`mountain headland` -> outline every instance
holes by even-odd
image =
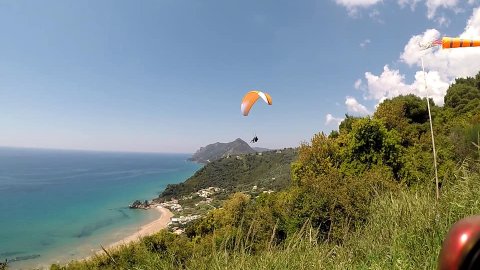
[[[231,142],[225,143],[215,142],[217,143],[210,144],[197,150],[189,160],[205,164],[219,159],[231,155],[236,155],[245,154],[256,153],[257,151],[251,148],[246,142],[239,138]]]

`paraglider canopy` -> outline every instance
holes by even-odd
[[[255,103],[259,98],[262,98],[268,105],[272,105],[272,100],[269,94],[259,91],[250,91],[243,97],[241,105],[241,111],[244,116],[246,116],[249,114],[250,110]]]

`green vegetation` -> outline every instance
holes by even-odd
[[[283,150],[241,155],[234,155],[209,163],[184,182],[179,184],[174,184],[168,185],[163,193],[159,196],[159,200],[168,200],[173,197],[178,198],[189,195],[201,189],[212,187],[218,187],[226,190],[227,194],[240,191],[250,190],[254,185],[267,189],[278,190],[287,187],[290,181],[290,165],[296,157],[296,151],[293,149],[283,149]]]
[[[201,188],[219,186],[234,193],[222,205],[224,207],[209,211],[204,217],[188,224],[184,234],[178,236],[165,231],[142,239],[140,242],[109,251],[110,255],[100,255],[85,262],[72,262],[68,266],[52,266],[52,269],[435,269],[441,243],[451,225],[461,218],[480,213],[480,72],[475,78],[460,79],[448,89],[444,107],[431,106],[438,154],[439,176],[441,183],[441,197],[435,200],[435,184],[426,100],[410,95],[383,101],[372,117],[345,117],[338,132],[316,134],[309,143],[301,144],[290,171],[290,181],[279,184],[277,193],[244,194],[243,185],[260,184],[255,175],[268,175],[287,160],[289,164],[295,155],[292,149],[292,159],[251,155],[223,160],[207,165],[183,185],[170,186],[162,196],[168,197],[186,195]]]

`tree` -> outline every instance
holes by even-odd
[[[314,178],[319,175],[327,173],[331,168],[338,167],[341,162],[339,154],[339,145],[337,144],[335,139],[327,137],[323,132],[315,135],[311,140],[311,144],[307,144],[305,143],[300,146],[298,158],[296,162],[292,163],[291,172],[292,181],[297,184],[302,184],[299,182]]]
[[[344,120],[340,123],[339,128],[339,132],[342,133],[347,133],[351,131],[353,123],[358,120],[362,118],[361,117],[357,117],[346,114]]]
[[[426,100],[411,94],[404,96],[400,96],[390,99],[388,99],[381,103],[374,114],[374,118],[382,120],[387,128],[389,130],[394,129],[397,131],[402,139],[402,146],[409,146],[414,144],[422,134],[426,132],[428,127],[428,112]],[[434,102],[430,100],[432,107],[436,107],[432,103]]]
[[[352,125],[352,130],[348,135],[348,145],[342,150],[342,158],[344,161],[341,166],[343,172],[348,175],[359,174],[376,165],[384,165],[389,166],[397,177],[402,164],[401,159],[401,155],[403,148],[400,143],[400,138],[395,130],[387,130],[382,121],[370,118],[365,118],[359,120]]]
[[[444,99],[445,103],[445,107],[453,109],[457,114],[465,114],[465,113],[477,110],[480,108],[480,89],[470,85],[466,84],[454,84],[450,86]]]

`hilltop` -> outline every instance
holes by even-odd
[[[226,143],[222,143],[218,142],[216,143],[210,144],[197,150],[189,160],[201,163],[206,163],[231,155],[248,154],[257,152],[249,146],[246,142],[239,138],[238,138],[232,142]]]

